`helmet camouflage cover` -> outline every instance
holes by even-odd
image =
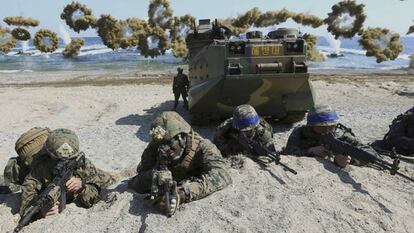
[[[169,141],[177,135],[181,133],[191,133],[191,126],[177,113],[173,111],[167,111],[162,113],[157,117],[154,120],[151,125],[150,135],[153,140],[157,142]]]
[[[79,140],[77,136],[73,131],[66,129],[58,129],[53,131],[49,136],[45,144],[45,148],[48,153],[52,157],[56,159],[68,159],[73,157],[77,155],[79,151]]]
[[[330,106],[324,105],[319,105],[310,109],[310,110],[307,117],[307,124],[310,126],[333,126],[337,124],[339,119],[338,115],[337,114],[334,110],[332,110]]]
[[[15,144],[15,150],[21,160],[28,165],[31,164],[32,160],[33,160],[33,156],[40,152],[42,150],[43,146],[51,132],[52,131],[48,128],[34,127],[29,130],[21,135]]]
[[[241,131],[245,131],[250,130],[254,128],[259,125],[260,121],[260,119],[255,109],[250,105],[245,104],[247,105],[241,105],[235,108],[234,112],[233,113],[233,118],[232,123],[233,127]]]

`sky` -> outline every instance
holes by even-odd
[[[301,12],[313,14],[323,18],[331,11],[331,6],[339,2],[339,0],[200,0],[169,0],[175,16],[180,16],[188,13],[199,19],[204,18],[220,18],[235,17],[254,7],[258,7],[262,11],[274,11],[284,8],[297,13]],[[71,0],[0,0],[1,4],[0,13],[0,19],[9,16],[27,16],[40,20],[40,26],[29,31],[35,32],[41,28],[46,28],[59,33],[59,24],[63,25],[71,36],[96,36],[95,30],[89,30],[85,32],[77,33],[67,27],[64,21],[60,19],[60,15],[65,5],[71,3]],[[361,3],[365,4],[365,12],[368,16],[364,27],[384,27],[401,34],[405,35],[410,25],[414,24],[414,0],[357,0],[357,3]],[[79,0],[78,2],[85,4],[92,9],[94,15],[109,14],[118,19],[125,19],[130,17],[147,18],[147,13],[149,0]],[[290,20],[288,22],[280,25],[282,27],[290,27],[299,28],[303,32],[319,35],[327,35],[326,26],[315,29],[299,25]],[[6,26],[1,20],[0,25]]]

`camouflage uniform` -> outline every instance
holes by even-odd
[[[43,191],[54,178],[54,169],[59,161],[52,152],[48,152],[48,156],[42,156],[38,157],[33,161],[31,170],[29,175],[27,175],[22,186],[22,196],[20,214],[23,216],[31,203],[36,197],[39,194]],[[89,160],[85,158],[85,166],[77,169],[72,176],[75,177],[80,178],[82,182],[82,190],[73,196],[67,195],[67,201],[74,201],[87,209],[99,200],[99,196],[101,189],[106,187],[115,182],[114,178],[110,175],[95,167]],[[52,133],[50,137],[52,137],[53,131]]]
[[[231,183],[231,178],[227,172],[226,165],[219,151],[214,144],[192,131],[191,127],[180,117],[174,112],[164,112],[158,117],[170,122],[169,127],[175,127],[174,124],[186,124],[187,132],[183,133],[186,143],[183,153],[179,160],[171,163],[168,167],[172,174],[173,178],[179,185],[178,194],[182,203],[194,201],[202,198],[210,194],[222,189]],[[158,149],[160,144],[153,139],[142,154],[141,161],[137,168],[137,175],[130,180],[128,186],[140,193],[150,193],[153,174],[156,169]]]
[[[320,135],[314,132],[311,126],[301,126],[294,129],[289,138],[286,146],[283,151],[283,154],[302,156],[314,156],[308,152],[308,149],[317,146],[321,146],[319,139]],[[340,123],[335,127],[334,137],[342,141],[346,142],[352,145],[363,149],[376,154],[374,150],[370,147],[363,144],[357,139],[350,129],[343,127]],[[360,161],[353,158],[352,157],[351,164],[356,165],[364,165],[370,162],[368,161]]]
[[[184,74],[182,72],[184,71],[180,68],[177,69],[178,73],[174,78],[173,83],[173,91],[175,99],[174,108],[175,111],[178,105],[178,101],[181,95],[183,99],[185,108],[189,109],[188,108],[188,103],[187,99],[189,86],[190,85],[188,77]]]
[[[390,127],[389,132],[385,136],[383,141],[385,142],[386,149],[390,149],[395,148],[397,153],[407,156],[414,156],[414,108],[410,110],[394,119]]]
[[[242,153],[252,153],[247,151],[246,152],[246,147],[240,143],[237,139],[241,131],[233,127],[232,121],[233,123],[233,118],[229,118],[220,125],[217,130],[213,141],[215,145],[216,145],[223,155],[223,156],[227,156]],[[252,140],[258,142],[262,145],[267,145],[265,146],[273,150],[273,130],[271,125],[266,122],[263,118],[260,118],[259,126],[254,129],[255,133]]]
[[[23,184],[25,178],[30,172],[30,166],[32,162],[33,158],[43,156],[47,153],[45,151],[43,148],[43,144],[46,140],[50,132],[50,129],[46,128],[35,127],[22,134],[16,142],[15,150],[19,157],[13,157],[9,159],[5,167],[4,172],[4,177],[0,177],[1,182],[0,183],[0,193],[6,193],[15,192],[19,191],[20,187],[19,186]]]

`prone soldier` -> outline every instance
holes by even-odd
[[[395,147],[396,152],[402,155],[407,156],[414,156],[414,107],[403,114],[398,116],[393,120],[391,125],[390,125],[388,133],[384,137],[383,141],[384,149],[391,150]]]
[[[30,169],[33,159],[45,155],[46,151],[44,150],[43,145],[51,131],[50,129],[46,128],[34,127],[29,130],[21,135],[15,144],[15,150],[18,155],[19,156],[10,158],[7,163],[4,170],[4,176],[0,178],[4,180],[1,183],[0,193],[8,193],[20,191],[20,187],[23,183],[26,176],[30,173]]]
[[[150,133],[152,140],[142,154],[141,160],[137,168],[137,175],[129,181],[128,186],[139,193],[149,193],[154,200],[159,206],[169,216],[173,215],[179,204],[195,201],[222,189],[232,183],[231,179],[227,171],[227,167],[225,162],[216,146],[208,140],[203,138],[193,130],[191,126],[180,116],[175,112],[163,112],[152,123]]]
[[[258,115],[255,109],[251,106],[246,104],[236,107],[233,113],[233,117],[229,118],[220,125],[217,130],[213,141],[225,157],[241,153],[251,155],[253,160],[263,165],[266,165],[273,162],[283,167],[294,174],[297,174],[297,172],[280,162],[280,153],[275,151],[273,136],[273,130],[271,125]]]
[[[63,210],[62,207],[68,202],[73,201],[86,208],[90,207],[98,201],[101,189],[107,187],[115,182],[115,178],[109,174],[98,169],[86,158],[84,157],[84,153],[79,151],[79,140],[77,136],[73,131],[66,129],[58,129],[51,132],[44,144],[46,155],[38,157],[33,161],[31,171],[26,177],[22,187],[22,194],[20,214],[25,221],[28,221],[26,214],[40,207],[31,205],[34,203],[43,203],[38,201],[40,197],[46,198],[48,202],[53,202],[43,206],[36,215],[30,214],[34,218],[44,217],[58,214]],[[56,186],[54,181],[61,176],[64,180],[63,186]],[[58,173],[69,164],[73,164],[71,166],[72,170],[65,170],[65,175]],[[71,163],[71,161],[76,161],[81,159],[83,163]],[[26,224],[20,223],[18,229]],[[45,190],[50,191],[50,193],[44,193]],[[63,181],[58,179],[57,184]],[[62,199],[63,195],[67,198]],[[56,197],[59,197],[60,203]]]
[[[368,165],[371,161],[365,159],[350,157],[353,155],[347,154],[335,154],[321,142],[321,138],[326,135],[332,135],[334,138],[347,143],[357,148],[367,151],[372,154],[378,154],[372,148],[360,142],[350,128],[348,128],[338,122],[339,118],[335,111],[334,111],[328,106],[320,105],[322,106],[316,106],[309,111],[307,118],[307,125],[298,127],[294,129],[289,138],[286,146],[283,151],[283,154],[302,156],[314,156],[326,158],[326,157],[333,158],[333,162],[340,167],[345,167],[349,164],[358,165]]]
[[[269,149],[274,151],[273,136],[273,130],[271,125],[258,115],[255,109],[251,106],[246,104],[236,107],[233,113],[233,117],[226,120],[219,126],[214,137],[213,141],[224,156],[227,156],[245,152],[250,153],[255,153],[251,151],[246,151],[246,146],[241,138],[243,137],[259,143]]]

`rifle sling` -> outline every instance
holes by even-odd
[[[191,145],[189,149],[189,151],[180,164],[181,167],[185,169],[188,169],[190,165],[190,164],[194,157],[196,153],[196,151],[200,143],[200,141],[199,137],[196,137],[195,133],[192,129],[191,132]]]

